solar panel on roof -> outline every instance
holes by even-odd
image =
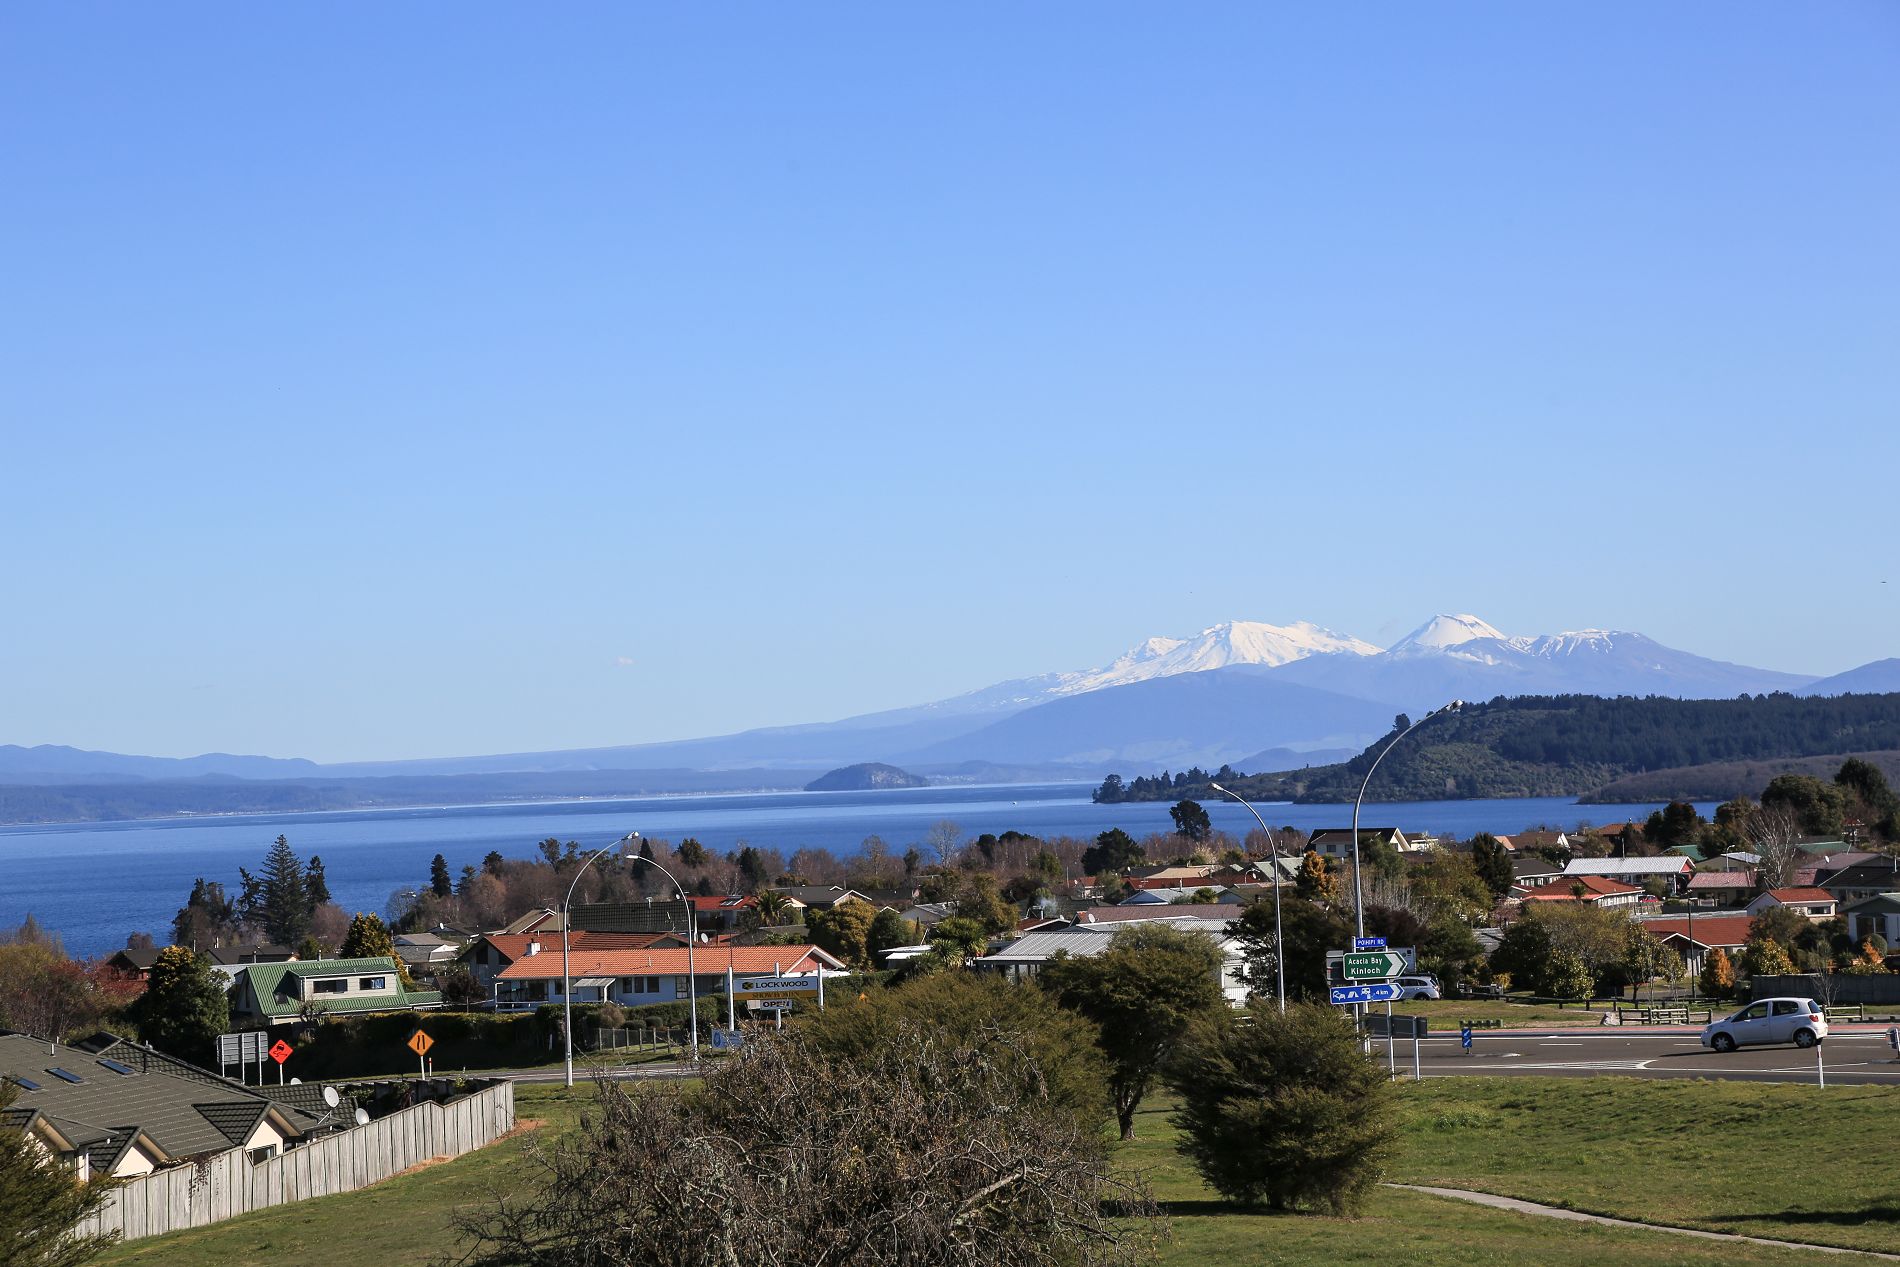
[[[124,1075],[132,1075],[136,1071],[128,1066],[115,1060],[101,1057],[97,1062],[111,1071]]]
[[[21,1076],[13,1076],[10,1080],[25,1090],[36,1091],[41,1089],[40,1084],[28,1078]]]
[[[49,1068],[47,1072],[64,1081],[74,1084],[83,1084],[83,1079],[79,1076],[61,1068]]]

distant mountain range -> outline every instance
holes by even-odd
[[[1096,778],[1107,772],[1232,763],[1257,770],[1268,751],[1289,767],[1324,763],[1385,733],[1395,712],[1420,713],[1454,698],[1577,694],[1720,698],[1776,692],[1827,694],[1900,689],[1900,659],[1882,660],[1827,679],[1725,663],[1664,646],[1639,633],[1593,630],[1510,637],[1472,614],[1437,615],[1387,649],[1311,623],[1226,622],[1185,638],[1151,637],[1100,668],[1019,678],[936,702],[826,722],[623,747],[403,761],[319,765],[310,761],[215,754],[183,759],[138,757],[54,747],[0,747],[0,783],[54,784],[202,778],[284,780],[648,771],[787,771],[786,785],[800,785],[814,773],[865,762],[887,762],[925,776],[968,778],[977,770],[1017,778]]]

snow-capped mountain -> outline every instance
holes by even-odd
[[[1476,640],[1506,640],[1506,635],[1476,616],[1465,614],[1439,614],[1387,649],[1387,654],[1396,656],[1439,653]]]
[[[1736,694],[1799,689],[1813,678],[1719,662],[1665,646],[1639,633],[1593,629],[1535,636],[1508,636],[1474,615],[1438,615],[1378,657],[1348,660],[1330,656],[1316,657],[1275,670],[1277,676],[1340,693],[1390,703],[1411,710],[1434,707],[1452,698],[1488,699],[1500,695],[1546,694],[1657,695],[1690,698],[1726,698]]]
[[[1283,626],[1260,622],[1232,621],[1213,625],[1188,638],[1150,637],[1102,667],[1015,679],[924,706],[938,715],[1014,711],[1047,701],[1179,674],[1246,665],[1273,668],[1315,655],[1377,656],[1381,650],[1373,644],[1306,621]]]

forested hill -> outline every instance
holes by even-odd
[[[1900,693],[1809,698],[1776,694],[1724,700],[1574,696],[1502,698],[1431,719],[1383,761],[1367,792],[1368,799],[1395,800],[1585,795],[1622,776],[1697,765],[1826,755],[1900,748]],[[1389,735],[1349,761],[1288,772],[1212,777],[1249,799],[1336,802],[1352,800],[1371,761],[1394,737]],[[1214,797],[1203,771],[1123,781],[1112,775],[1094,795],[1098,802]]]

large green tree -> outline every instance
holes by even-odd
[[[1169,812],[1177,833],[1197,844],[1205,843],[1212,835],[1211,819],[1203,806],[1191,799],[1182,799],[1170,808]]]
[[[1220,983],[1221,955],[1213,939],[1204,933],[1159,925],[1136,925],[1115,932],[1106,950],[1095,955],[1058,958],[1043,967],[1037,978],[1063,1004],[1099,1026],[1101,1047],[1111,1066],[1109,1089],[1122,1139],[1133,1139],[1134,1114],[1193,1022],[1226,1010]]]
[[[73,1230],[82,1219],[97,1210],[114,1185],[108,1178],[81,1184],[50,1154],[21,1131],[5,1124],[7,1111],[18,1096],[17,1088],[0,1078],[0,1263],[8,1267],[78,1267],[118,1238],[115,1234],[80,1236]]]
[[[224,979],[215,972],[208,956],[179,945],[161,950],[153,966],[144,991],[131,1010],[142,1040],[160,1050],[198,1064],[210,1062],[215,1038],[229,1028],[229,1003]]]
[[[261,875],[255,877],[241,867],[242,891],[239,904],[241,917],[247,925],[263,934],[271,943],[288,947],[296,947],[310,930],[312,903],[305,869],[285,837],[281,834],[273,843],[266,855]]]
[[[829,909],[815,909],[808,912],[806,922],[813,943],[855,968],[866,969],[873,966],[869,946],[869,936],[877,914],[868,903],[856,899],[837,903]]]
[[[1143,847],[1121,828],[1112,828],[1099,834],[1092,845],[1085,849],[1081,857],[1081,866],[1086,873],[1093,876],[1114,872],[1143,863],[1147,859]]]
[[[1326,960],[1328,951],[1348,948],[1353,927],[1332,907],[1292,898],[1283,900],[1281,918],[1285,941],[1285,985],[1290,998],[1325,998],[1328,987]],[[1238,942],[1243,956],[1243,972],[1255,997],[1273,994],[1277,982],[1274,967],[1274,907],[1270,898],[1249,904],[1227,929]]]
[[[1495,900],[1503,900],[1515,882],[1515,874],[1509,853],[1495,836],[1487,832],[1481,832],[1472,839],[1471,861],[1480,879]]]
[[[1293,1004],[1283,1018],[1270,1002],[1251,1004],[1248,1024],[1236,1025],[1226,1018],[1196,1026],[1170,1076],[1181,1102],[1174,1120],[1182,1132],[1181,1148],[1211,1186],[1232,1201],[1280,1209],[1316,1209],[1338,1214],[1354,1214],[1378,1183],[1397,1136],[1396,1094],[1383,1067],[1363,1053],[1357,1031],[1339,1010],[1317,1004]]]
[[[340,958],[389,958],[395,963],[399,979],[404,990],[415,990],[415,985],[401,959],[397,956],[390,931],[381,918],[372,913],[358,913],[353,917],[338,953]]]
[[[1774,777],[1763,791],[1760,799],[1763,810],[1785,809],[1795,815],[1801,830],[1810,836],[1838,836],[1842,830],[1848,795],[1844,787],[1804,775],[1784,774]]]

